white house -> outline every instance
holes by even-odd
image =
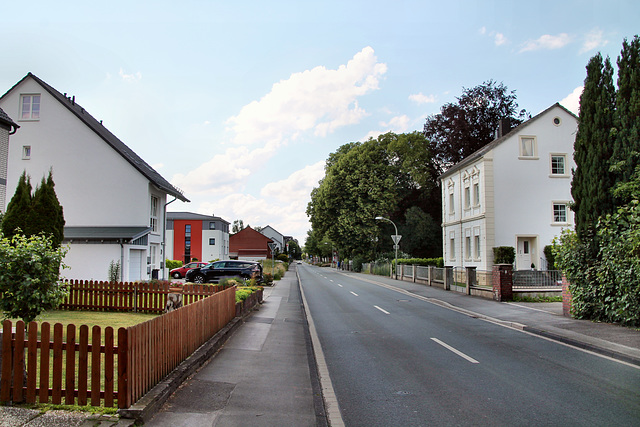
[[[493,263],[493,248],[499,246],[510,246],[516,249],[515,269],[546,269],[546,261],[543,250],[562,229],[574,225],[574,216],[569,207],[571,202],[571,170],[576,167],[573,158],[573,146],[577,129],[577,117],[557,103],[466,158],[441,175],[444,261],[446,265],[459,267],[474,266],[481,270],[491,270]]]
[[[121,262],[121,279],[127,281],[150,279],[163,267],[162,245],[165,207],[168,202],[177,199],[188,202],[188,199],[76,102],[75,98],[59,92],[30,72],[0,98],[0,107],[14,115],[21,128],[11,138],[8,153],[7,185],[11,194],[24,170],[29,174],[34,186],[52,169],[56,193],[63,208],[66,223],[64,244],[70,245],[64,261],[71,269],[62,271],[68,279],[107,280],[110,262]],[[8,195],[5,205],[11,200]]]
[[[285,236],[280,233],[268,224],[267,226],[261,229],[260,233],[267,237],[271,239],[275,245],[276,249],[279,253],[283,253],[285,251],[283,250],[285,243]]]
[[[194,258],[205,262],[229,258],[229,222],[219,217],[186,212],[167,212],[166,249],[167,259],[182,260],[185,264]]]
[[[5,204],[7,188],[7,169],[8,159],[9,139],[9,135],[14,134],[19,127],[0,107],[0,212],[5,212]]]

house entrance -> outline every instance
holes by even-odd
[[[532,264],[536,265],[535,264],[536,257],[535,253],[536,243],[536,237],[518,237],[517,240],[516,268],[518,270],[528,270],[532,268]]]

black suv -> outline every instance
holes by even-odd
[[[239,277],[243,279],[250,279],[255,278],[258,283],[262,282],[262,266],[258,262],[238,260],[227,260],[223,261],[217,261],[200,268],[195,268],[188,271],[185,276],[186,282],[202,283],[211,282],[218,282],[224,278]]]

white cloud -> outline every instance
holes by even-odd
[[[506,44],[507,42],[507,40],[505,36],[501,33],[496,33],[494,37],[494,42],[496,46],[500,46]]]
[[[609,42],[603,38],[603,31],[598,29],[594,29],[585,36],[583,44],[579,52],[580,54],[603,47]]]
[[[483,26],[483,28],[482,26],[479,30],[479,34],[483,35],[487,33],[485,32],[487,32],[486,27]]]
[[[299,73],[292,74],[289,79],[274,84],[271,91],[258,101],[254,101],[244,106],[237,115],[228,119],[230,130],[235,132],[234,146],[219,154],[185,174],[176,174],[171,182],[189,194],[223,195],[242,190],[247,178],[257,169],[254,165],[262,165],[278,151],[290,139],[294,139],[304,131],[323,136],[341,126],[357,123],[367,114],[358,104],[357,98],[379,88],[378,83],[387,69],[385,64],[378,62],[371,47],[366,47],[345,64],[332,71],[321,66]],[[256,148],[248,148],[252,143]]]
[[[274,199],[287,203],[291,203],[302,200],[308,200],[312,189],[317,186],[319,181],[323,178],[325,161],[321,161],[294,172],[290,176],[283,180],[266,184],[261,191],[261,196],[269,200]]]
[[[413,101],[419,104],[434,103],[436,102],[436,98],[435,95],[425,95],[421,92],[417,94],[413,94],[409,95],[409,100]]]
[[[388,132],[399,133],[403,133],[408,130],[411,119],[405,115],[392,117],[388,122],[379,122],[379,126],[385,130],[373,130],[368,132],[361,141],[365,141],[371,138],[376,138],[380,135]]]
[[[163,168],[164,167],[164,163],[157,163],[150,166],[157,171]]]
[[[293,74],[287,79],[274,84],[270,92],[259,100],[244,106],[238,114],[228,119],[227,123],[236,134],[235,142],[241,144],[272,142],[285,143],[287,139],[294,139],[302,132],[313,131],[316,135],[323,136],[342,126],[358,123],[367,113],[359,107],[356,99],[378,88],[378,83],[387,70],[386,64],[378,62],[372,47],[366,47],[352,58],[346,65],[342,65],[336,69],[328,69],[323,66]]]
[[[562,105],[577,115],[579,114],[580,97],[583,91],[584,87],[580,85],[580,87],[575,88],[573,92],[559,102]]]
[[[120,67],[119,74],[119,75],[123,81],[128,82],[134,82],[139,81],[142,79],[142,75],[139,71],[133,74],[125,74],[123,69],[121,68]]]
[[[566,33],[562,33],[555,36],[551,35],[543,35],[536,40],[531,40],[526,42],[520,50],[519,52],[533,51],[538,50],[552,50],[561,48],[568,44],[571,40],[571,37]]]
[[[186,174],[176,174],[170,182],[183,190],[187,194],[195,194],[222,195],[241,190],[244,181],[252,172],[252,168],[263,163],[276,152],[272,143],[264,147],[251,150],[246,147],[240,146],[229,148],[222,154],[218,154],[208,161]]]

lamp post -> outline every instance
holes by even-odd
[[[391,237],[394,242],[395,251],[395,255],[394,276],[397,280],[397,267],[398,253],[398,249],[399,243],[401,236],[398,235],[397,227],[393,221],[387,218],[381,216],[377,216],[374,220],[382,220],[390,222],[394,227],[395,231],[395,235]]]
[[[331,245],[331,263],[333,267],[334,261],[334,246],[332,242],[331,243],[327,242],[322,243],[325,245]],[[336,269],[337,267],[337,261],[336,263]]]

